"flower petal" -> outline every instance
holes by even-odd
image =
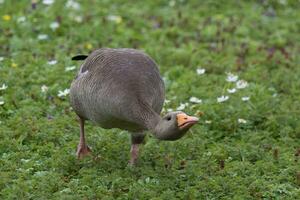
[[[189,100],[190,102],[195,103],[202,103],[202,100],[196,97],[191,97]]]
[[[233,89],[227,89],[227,92],[233,94],[231,93],[235,93],[237,91],[236,88],[231,88]]]
[[[248,122],[244,119],[240,118],[238,119],[238,123],[243,124],[247,123]]]
[[[238,80],[240,81],[236,82],[236,85],[237,89],[242,89],[247,87],[248,86],[248,82],[244,80]]]
[[[246,96],[244,97],[242,97],[242,101],[249,101],[250,99],[250,97]]]
[[[238,76],[231,73],[227,73],[227,76],[226,81],[231,82],[236,82],[238,80]]]
[[[229,96],[223,96],[225,95],[222,96],[217,98],[217,102],[221,103],[227,101],[229,98]]]
[[[200,75],[204,74],[206,70],[202,68],[198,68],[196,71],[198,75]]]

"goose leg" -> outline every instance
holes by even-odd
[[[143,141],[145,137],[146,136],[142,133],[138,133],[140,134],[132,134],[131,137],[131,149],[130,151],[131,157],[129,161],[129,165],[133,166],[136,165],[138,157],[139,151],[139,143],[140,145]]]
[[[84,119],[83,119],[79,117],[80,129],[80,140],[78,145],[76,154],[78,158],[79,159],[80,159],[87,155],[91,153],[91,152],[90,148],[86,145],[84,131]]]

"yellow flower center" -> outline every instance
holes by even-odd
[[[10,21],[11,20],[11,16],[9,15],[3,15],[2,18],[4,21]]]

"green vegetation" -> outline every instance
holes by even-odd
[[[299,199],[300,195],[300,42],[300,5],[298,0],[254,0],[244,1],[224,0],[216,1],[212,0],[130,1],[61,1],[22,1],[0,0],[0,172],[0,199]],[[136,168],[128,167],[130,143],[129,136],[124,130],[105,130],[88,123],[86,128],[88,144],[93,148],[94,156],[78,161],[75,155],[76,147],[79,140],[79,128],[76,117],[69,104],[67,90],[81,63],[70,61],[71,57],[78,54],[86,54],[99,47],[125,47],[142,49],[155,59],[166,82],[168,102],[163,110],[174,109],[181,105],[188,114],[194,114],[200,111],[205,113],[198,125],[193,127],[187,136],[175,142],[160,142],[149,135],[141,150],[140,162]],[[226,90],[233,88],[237,83],[225,81],[229,72],[248,82],[248,86],[231,94]],[[188,102],[192,96],[201,99],[202,103]],[[230,98],[221,103],[216,99],[224,95]],[[200,68],[205,69],[205,73],[200,75],[195,72]],[[241,97],[251,97],[244,102]]]

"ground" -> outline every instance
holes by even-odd
[[[98,1],[52,0],[20,1],[0,0],[0,188],[0,199],[299,199],[300,193],[300,57],[300,21],[300,1],[285,0],[213,1],[182,0],[160,1]],[[87,140],[93,151],[93,157],[77,160],[75,154],[79,136],[79,128],[76,117],[69,104],[68,89],[81,63],[70,60],[73,55],[86,54],[100,47],[125,47],[141,49],[151,56],[158,64],[166,85],[167,101],[163,111],[182,109],[187,113],[193,115],[204,112],[199,124],[193,127],[185,137],[175,142],[161,142],[152,137],[150,133],[141,149],[141,155],[137,167],[132,168],[128,166],[130,143],[128,132],[120,130],[105,130],[90,123],[86,127]]]

